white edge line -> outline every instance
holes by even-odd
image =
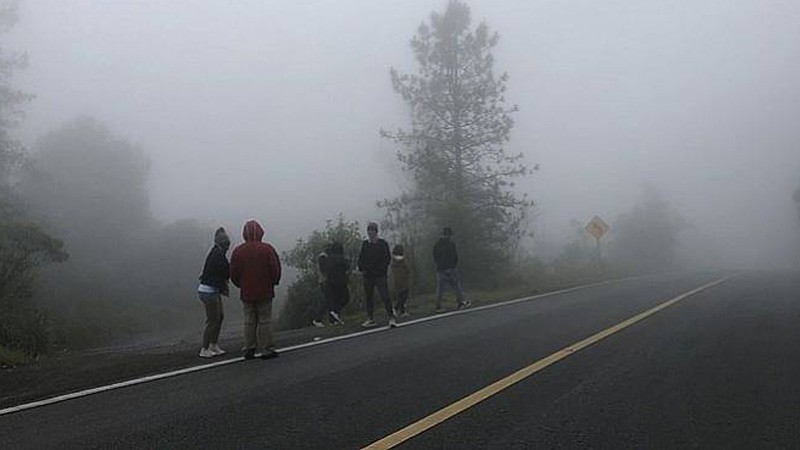
[[[138,378],[66,394],[2,409],[0,409],[0,416],[87,396],[112,390],[172,377],[244,361],[244,357],[238,357],[216,362]],[[396,326],[403,327],[447,317],[511,305],[519,303],[562,294],[578,290],[635,279],[641,277],[626,277],[611,280],[607,280],[511,300],[482,306],[433,315],[400,323]],[[276,350],[281,353],[288,352],[376,333],[388,330],[389,326],[384,326],[373,329],[286,347]]]

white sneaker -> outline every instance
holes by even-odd
[[[395,318],[393,317],[389,319],[389,327],[393,328],[397,326],[397,322]]]
[[[321,328],[325,327],[324,323],[320,321],[317,320],[313,320],[312,322],[313,326],[320,328]]]
[[[218,344],[214,343],[209,346],[209,350],[216,356],[223,355],[227,352],[218,346]]]
[[[209,348],[201,348],[201,349],[198,356],[202,358],[211,358],[215,356],[214,352]]]
[[[375,327],[376,325],[375,321],[372,319],[367,319],[362,323],[362,327],[366,328]]]

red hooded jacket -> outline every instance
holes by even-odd
[[[231,280],[240,290],[240,297],[243,302],[254,303],[274,298],[274,286],[279,283],[281,275],[281,265],[275,249],[269,244],[261,242],[265,231],[256,220],[250,220],[244,225],[243,232],[244,243],[237,246],[232,253],[230,263],[230,272]]]

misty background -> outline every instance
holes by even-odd
[[[264,225],[267,239],[283,252],[340,213],[361,224],[384,217],[375,201],[398,195],[409,183],[395,157],[398,146],[380,136],[379,131],[408,125],[409,110],[390,85],[389,68],[413,73],[416,66],[408,43],[419,24],[446,5],[446,1],[132,2],[35,0],[19,3],[19,21],[2,39],[4,48],[28,52],[29,67],[14,74],[14,86],[37,97],[22,108],[27,115],[15,133],[33,157],[47,148],[48,134],[74,123],[75,117],[90,117],[144,156],[145,205],[155,222],[179,229],[185,219],[206,227],[208,244],[215,226],[225,226],[238,244],[244,220],[255,217]],[[554,259],[595,214],[613,226],[605,244],[614,239],[615,222],[651,195],[660,196],[682,219],[678,255],[682,267],[741,269],[795,267],[800,263],[799,217],[791,196],[800,183],[800,4],[792,1],[537,1],[527,2],[471,0],[473,24],[484,21],[501,36],[494,53],[497,71],[509,73],[507,101],[518,106],[508,151],[524,153],[527,164],[541,167],[531,176],[517,180],[515,189],[536,201],[524,250],[545,262]],[[195,301],[191,278],[169,293]],[[201,248],[196,263],[199,272],[206,249]]]

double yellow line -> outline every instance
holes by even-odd
[[[451,404],[369,445],[364,449],[390,449],[414,437],[483,401],[545,368],[644,319],[688,297],[725,281],[732,277],[725,277],[687,292],[665,302],[578,342],[568,346],[546,357]]]

